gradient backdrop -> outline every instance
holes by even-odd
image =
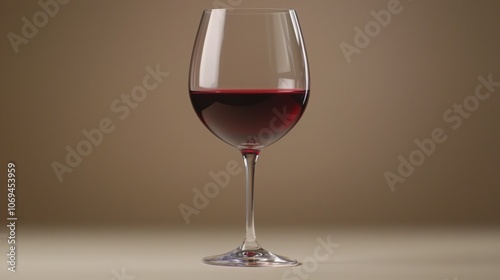
[[[259,160],[256,176],[256,225],[289,225],[297,227],[310,224],[343,225],[401,225],[500,226],[500,85],[490,86],[494,93],[483,101],[473,97],[480,77],[500,81],[500,1],[399,1],[319,1],[252,0],[212,1],[74,1],[51,7],[53,15],[44,19],[37,1],[1,1],[0,80],[0,182],[5,186],[8,161],[17,163],[17,208],[20,225],[37,227],[160,226],[186,226],[178,207],[182,203],[193,206],[194,191],[214,181],[208,173],[224,171],[230,161],[242,162],[238,152],[212,135],[197,118],[190,104],[187,89],[188,69],[192,47],[202,10],[219,5],[239,7],[283,7],[296,9],[302,26],[310,61],[312,89],[308,107],[301,121],[286,137],[263,151]],[[190,226],[220,224],[244,226],[244,172],[230,176],[230,183],[198,214],[190,217]],[[398,175],[399,155],[407,159],[417,147],[414,141],[429,138],[435,128],[441,128],[447,136],[412,174],[391,188],[383,175],[388,171]],[[85,137],[82,131],[96,129],[106,118],[113,130],[59,181],[52,165],[55,161],[66,165],[67,145],[74,149]],[[127,95],[148,75],[147,66],[170,73],[133,108],[117,113],[110,106],[125,106],[120,96]],[[373,13],[388,9],[388,3],[398,10],[382,26],[374,23]],[[25,27],[28,37],[11,43],[10,32],[22,37],[25,17],[31,23],[35,15],[39,27]],[[6,221],[6,190],[1,190],[1,220]],[[453,112],[455,104],[462,104],[467,102],[463,115]],[[368,26],[371,37],[363,38],[356,30]],[[346,56],[341,47],[348,44],[351,54]],[[489,90],[483,86],[479,92],[485,95]]]

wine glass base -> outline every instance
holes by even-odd
[[[249,250],[242,250],[240,247],[232,251],[224,254],[207,257],[202,260],[204,264],[223,266],[248,267],[285,267],[301,265],[298,261],[291,259],[287,257],[277,255],[262,248],[255,249]]]

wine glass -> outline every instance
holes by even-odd
[[[215,265],[249,267],[274,267],[299,265],[296,260],[274,254],[264,249],[257,243],[254,225],[254,173],[255,165],[261,150],[283,137],[298,122],[306,107],[309,94],[309,74],[306,52],[296,12],[289,9],[211,9],[203,12],[195,42],[190,66],[189,89],[191,102],[199,118],[208,129],[219,138],[239,150],[243,157],[246,173],[246,235],[242,244],[236,249],[227,253],[204,258],[203,263]]]

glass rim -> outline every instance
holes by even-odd
[[[227,13],[249,14],[269,14],[290,13],[295,13],[295,9],[281,8],[214,8],[212,9],[206,9],[205,8],[204,13],[211,13],[212,11],[223,10]]]

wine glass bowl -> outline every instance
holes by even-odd
[[[289,266],[299,264],[295,260],[273,254],[258,245],[255,235],[253,208],[253,181],[255,164],[262,149],[274,143],[290,131],[297,123],[305,110],[309,96],[309,75],[307,57],[298,20],[295,11],[287,9],[211,9],[203,12],[193,50],[190,67],[189,90],[191,102],[196,113],[204,125],[216,136],[240,151],[244,159],[246,172],[246,235],[243,244],[231,252],[202,259],[207,264],[234,266]]]

